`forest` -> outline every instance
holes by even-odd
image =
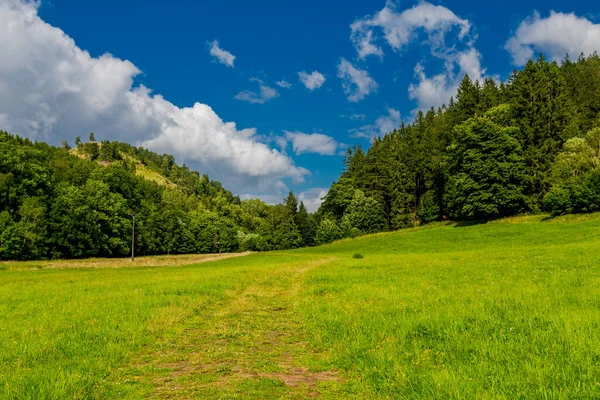
[[[319,211],[321,215],[319,229],[329,225],[333,238],[345,235],[341,227],[349,225],[361,232],[370,233],[404,228],[443,219],[482,221],[521,214],[546,212],[554,215],[600,211],[600,57],[595,54],[574,61],[566,57],[562,63],[550,62],[541,55],[535,60],[530,60],[522,70],[513,72],[506,83],[488,79],[481,83],[464,76],[454,98],[440,108],[417,113],[413,122],[374,140],[367,152],[357,146],[348,150],[341,175],[331,187]]]
[[[90,132],[88,143],[76,137],[74,149],[64,140],[58,148],[42,142],[36,142],[0,131],[0,259],[16,260],[128,256],[131,252],[132,224],[135,215],[135,254],[140,255],[258,251],[295,248],[314,244],[315,231],[313,218],[291,192],[282,204],[273,206],[256,199],[242,200],[227,190],[218,182],[176,163],[173,156],[159,154],[121,142],[96,141],[95,134]]]
[[[339,179],[333,183],[318,212],[310,215],[292,192],[278,205],[269,205],[259,200],[242,200],[208,177],[176,163],[174,157],[119,142],[97,141],[93,132],[86,143],[77,137],[73,149],[65,140],[57,147],[0,131],[0,258],[14,260],[127,256],[131,251],[132,221],[135,215],[135,250],[140,255],[280,250],[327,243],[343,238],[410,227],[438,220],[486,220],[522,214],[546,212],[554,215],[600,211],[600,57],[595,54],[557,63],[540,56],[512,74],[505,83],[490,78],[481,83],[464,76],[456,95],[447,105],[416,114],[414,121],[374,140],[366,151],[357,146],[348,149]]]

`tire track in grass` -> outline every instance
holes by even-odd
[[[153,387],[151,398],[302,398],[319,396],[321,391],[335,391],[342,381],[337,371],[328,371],[318,367],[320,354],[316,353],[303,338],[302,323],[295,310],[300,291],[306,272],[338,260],[332,257],[297,263],[282,264],[267,276],[252,283],[225,303],[186,322],[182,333],[169,339],[164,348],[151,356],[151,362],[141,369],[154,372],[145,378],[150,380]]]

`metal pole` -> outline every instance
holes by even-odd
[[[131,246],[132,251],[131,258],[133,263],[134,261],[134,249],[135,231],[135,214],[132,214],[132,248]]]

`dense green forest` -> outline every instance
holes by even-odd
[[[281,205],[271,206],[259,200],[242,200],[223,188],[220,183],[176,163],[173,156],[159,154],[124,143],[103,141],[98,143],[92,132],[87,143],[76,137],[74,150],[64,141],[60,147],[32,141],[0,131],[0,258],[20,260],[54,258],[117,257],[130,255],[133,213],[136,221],[135,246],[138,255],[229,252],[249,250],[258,251],[294,248],[314,244],[315,231],[313,218],[291,192]]]
[[[478,83],[465,75],[454,98],[441,108],[417,113],[414,121],[374,140],[366,153],[360,146],[348,149],[340,178],[333,183],[319,211],[311,216],[291,191],[282,204],[271,206],[259,200],[242,200],[208,177],[176,164],[173,156],[159,154],[121,142],[96,141],[93,133],[85,144],[78,136],[73,149],[65,141],[58,147],[22,138],[0,131],[0,259],[115,257],[130,254],[132,214],[136,217],[136,253],[143,255],[286,249],[331,242],[336,239],[408,227],[441,219],[484,220],[526,213],[548,212],[555,214],[600,211],[600,57],[596,54],[573,61],[567,57],[562,63],[549,62],[541,55],[499,85],[493,78]]]
[[[440,108],[418,113],[412,124],[402,126],[381,138],[376,138],[367,152],[357,147],[348,150],[341,176],[332,186],[319,211],[319,231],[329,231],[332,239],[343,237],[349,226],[362,232],[393,230],[447,218],[462,220],[483,220],[525,213],[549,212],[555,214],[600,211],[600,57],[595,54],[572,62],[568,57],[561,63],[549,62],[541,54],[538,59],[529,61],[524,69],[513,72],[507,83],[497,84],[492,78],[479,83],[465,76],[458,89],[456,97]]]

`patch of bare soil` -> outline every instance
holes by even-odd
[[[264,378],[278,380],[284,382],[286,386],[293,388],[304,385],[305,386],[314,387],[318,382],[335,381],[340,381],[337,371],[332,371],[310,372],[308,368],[304,367],[295,367],[297,368],[292,368],[283,373],[240,373],[237,375],[241,378],[250,379]]]

